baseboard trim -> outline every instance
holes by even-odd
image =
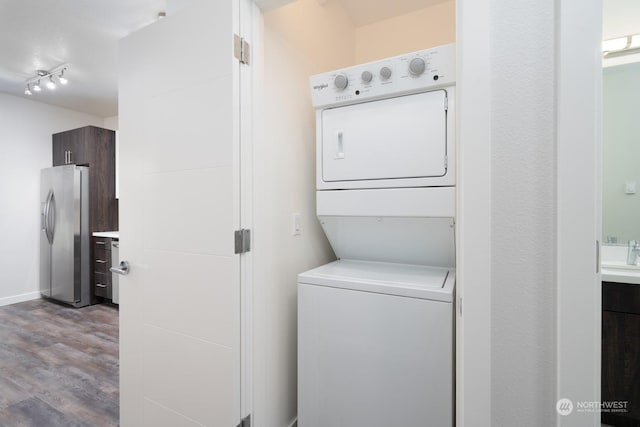
[[[41,297],[40,292],[36,291],[37,292],[32,292],[13,296],[5,297],[0,298],[0,307],[3,306],[23,302],[42,298]]]

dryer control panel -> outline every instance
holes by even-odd
[[[393,96],[414,93],[446,86],[452,86],[455,82],[455,44],[449,44],[381,60],[312,76],[310,80],[313,106],[317,108],[340,105],[344,105]]]

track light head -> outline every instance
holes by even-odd
[[[25,89],[24,94],[30,96],[32,95],[32,91],[30,90],[30,86],[28,83]]]
[[[68,81],[64,76],[64,73],[65,69],[63,68],[60,73],[58,77],[58,82],[59,80],[60,84],[65,85],[69,82]]]
[[[40,80],[39,80],[33,85],[33,89],[35,92],[39,92],[41,91]]]
[[[49,80],[46,84],[47,88],[50,90],[54,90],[56,87],[55,83],[52,76],[49,76]]]

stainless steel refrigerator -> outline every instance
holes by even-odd
[[[43,296],[69,304],[75,307],[90,305],[90,280],[89,193],[89,167],[66,165],[41,170],[41,206],[40,261],[40,291]]]

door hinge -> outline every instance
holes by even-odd
[[[240,254],[245,253],[250,251],[251,247],[251,231],[248,229],[241,229],[234,232],[235,250],[235,254]]]
[[[245,39],[241,37],[234,33],[234,56],[238,59],[240,63],[250,65],[250,45]]]
[[[444,110],[447,111],[448,111],[448,96],[445,95],[444,102]]]
[[[241,420],[237,427],[251,427],[251,416],[250,414]]]

